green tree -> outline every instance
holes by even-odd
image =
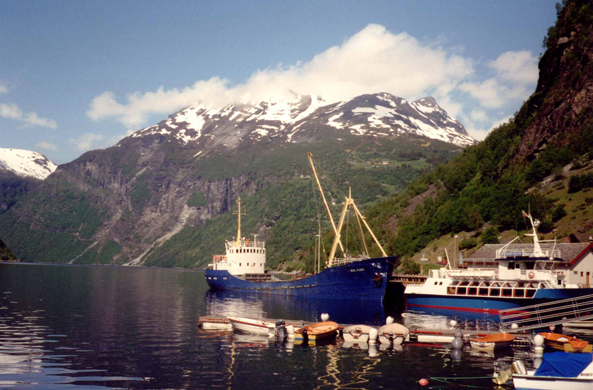
[[[483,244],[498,244],[499,240],[498,236],[500,232],[499,231],[495,226],[490,226],[481,234],[480,238]]]

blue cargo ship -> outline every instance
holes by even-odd
[[[387,256],[382,247],[359,211],[350,194],[346,198],[338,226],[333,221],[312,160],[312,155],[308,153],[309,159],[335,234],[334,241],[324,270],[320,270],[318,265],[318,272],[313,275],[293,280],[280,280],[265,269],[266,257],[265,242],[255,236],[253,240],[241,236],[241,202],[238,198],[238,227],[236,239],[225,242],[226,255],[212,255],[212,261],[205,273],[206,281],[212,290],[236,290],[260,292],[267,294],[333,299],[352,299],[368,301],[383,301],[389,278],[397,261],[396,257]],[[382,257],[370,258],[364,254],[355,257],[348,254],[340,239],[346,213],[350,209],[354,211],[361,233],[364,226],[382,253]],[[320,263],[320,234],[318,234],[317,264]],[[361,234],[364,246],[364,252],[368,254],[368,247],[363,234]],[[341,259],[335,256],[339,248],[344,255]]]
[[[593,271],[593,244],[582,244],[576,248],[579,252],[575,257],[563,258],[561,248],[569,252],[568,244],[560,244],[555,241],[546,242],[538,240],[537,231],[538,221],[532,219],[531,215],[523,212],[524,216],[530,220],[534,232],[526,235],[533,237],[533,244],[516,244],[515,240],[491,250],[493,258],[480,261],[467,261],[463,269],[450,264],[446,267],[431,271],[427,280],[421,284],[411,284],[406,286],[404,294],[408,306],[420,308],[444,309],[491,313],[496,314],[502,310],[544,303],[556,300],[572,298],[593,294],[593,290],[590,286],[590,276]]]

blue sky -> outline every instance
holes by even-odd
[[[411,101],[431,94],[454,117],[462,122],[471,135],[482,140],[492,127],[513,115],[537,84],[537,64],[548,27],[555,23],[555,1],[544,0],[502,1],[453,0],[395,1],[136,1],[86,0],[50,1],[4,0],[0,5],[0,147],[36,150],[59,164],[73,160],[88,150],[109,147],[124,137],[198,101],[213,106],[274,96],[283,97],[290,90],[303,94],[319,94],[329,100],[341,100],[364,93],[389,92]]]

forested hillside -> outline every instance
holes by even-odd
[[[556,25],[550,28],[544,40],[545,51],[539,63],[540,75],[536,91],[523,105],[511,120],[492,131],[483,142],[466,148],[460,156],[413,182],[404,194],[378,204],[367,213],[373,225],[382,231],[382,240],[389,243],[389,252],[406,258],[419,257],[419,253],[444,256],[443,249],[452,243],[452,236],[459,234],[458,248],[468,250],[484,243],[499,241],[500,232],[526,229],[521,210],[528,210],[542,222],[539,231],[549,237],[562,237],[574,232],[593,232],[593,192],[589,192],[593,184],[593,171],[591,164],[593,153],[593,8],[589,1],[575,0],[557,4],[558,19]]]

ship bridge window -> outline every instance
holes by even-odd
[[[510,269],[514,269],[515,267],[515,263],[513,262],[509,262],[507,268]]]
[[[526,262],[525,265],[526,269],[531,270],[533,270],[535,267],[535,262],[533,262],[529,261],[531,262]]]

